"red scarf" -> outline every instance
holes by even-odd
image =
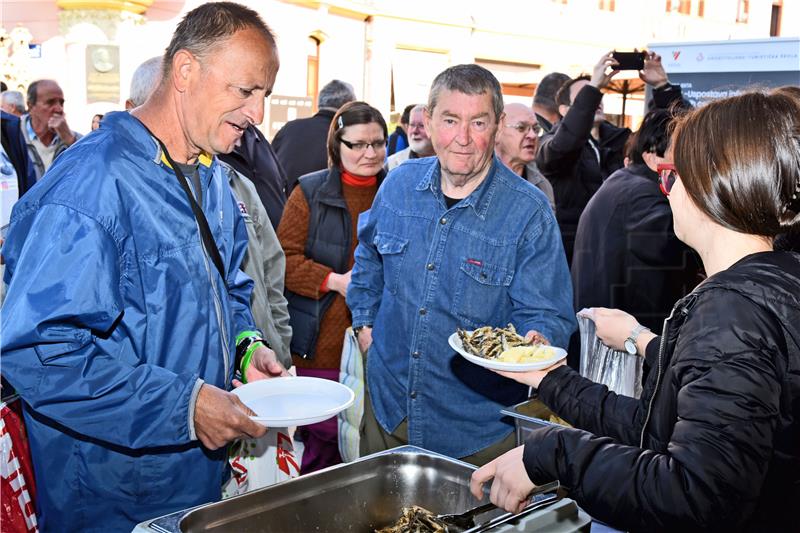
[[[377,184],[377,180],[376,176],[366,177],[355,176],[342,168],[341,171],[341,178],[343,183],[349,186],[360,187],[372,187]]]

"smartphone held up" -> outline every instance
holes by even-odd
[[[646,55],[645,51],[624,52],[614,51],[612,53],[613,59],[617,61],[618,65],[613,68],[616,70],[642,70],[644,67],[644,63]]]

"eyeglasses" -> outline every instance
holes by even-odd
[[[659,175],[659,185],[662,192],[665,196],[669,196],[671,190],[677,178],[679,177],[674,164],[668,163],[662,163],[657,165],[657,171]]]
[[[535,123],[531,123],[519,122],[521,123],[511,124],[505,127],[513,128],[517,131],[522,135],[525,135],[530,129],[535,135],[539,135],[541,131],[539,124]]]
[[[386,139],[369,143],[361,142],[350,142],[340,138],[341,143],[351,150],[358,152],[365,152],[367,148],[372,147],[374,151],[385,150],[387,145]]]

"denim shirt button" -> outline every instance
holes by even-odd
[[[419,314],[425,316],[427,312],[426,308],[422,308],[419,310]]]
[[[412,357],[416,359],[417,359],[421,356],[420,355],[419,351],[415,351],[412,353]]]
[[[430,271],[434,270],[434,265],[433,263],[429,263],[426,265],[426,269]]]
[[[416,391],[412,391],[410,394],[411,399],[415,399],[417,396],[417,395]]]
[[[447,221],[447,219],[443,217],[443,218],[440,219],[440,224],[445,225]]]

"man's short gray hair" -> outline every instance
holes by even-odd
[[[428,113],[433,114],[441,90],[455,91],[470,95],[479,95],[489,92],[492,97],[492,105],[495,115],[495,121],[498,121],[503,112],[504,106],[501,87],[495,76],[488,70],[476,64],[463,64],[450,67],[437,75],[432,84],[429,95],[428,104]]]
[[[277,56],[277,49],[274,35],[258,13],[248,7],[232,2],[213,2],[204,4],[188,12],[178,25],[165,52],[163,62],[163,74],[165,78],[171,73],[172,61],[176,53],[181,50],[186,50],[199,59],[204,58],[215,47],[239,31],[247,29],[253,29],[259,32]]]
[[[157,56],[149,59],[140,64],[133,73],[130,86],[130,94],[129,99],[134,108],[143,104],[157,87],[161,77],[162,56]]]
[[[50,83],[54,84],[58,86],[58,84],[55,80],[49,79],[40,79],[34,81],[30,83],[27,89],[27,104],[29,108],[35,105],[38,100],[38,86],[42,83]]]
[[[18,113],[23,114],[26,110],[24,97],[22,93],[18,91],[4,91],[0,97],[3,104],[9,104],[13,106]]]
[[[345,104],[356,100],[353,86],[346,82],[335,79],[325,85],[320,91],[318,97],[318,108],[329,108],[337,110]]]

